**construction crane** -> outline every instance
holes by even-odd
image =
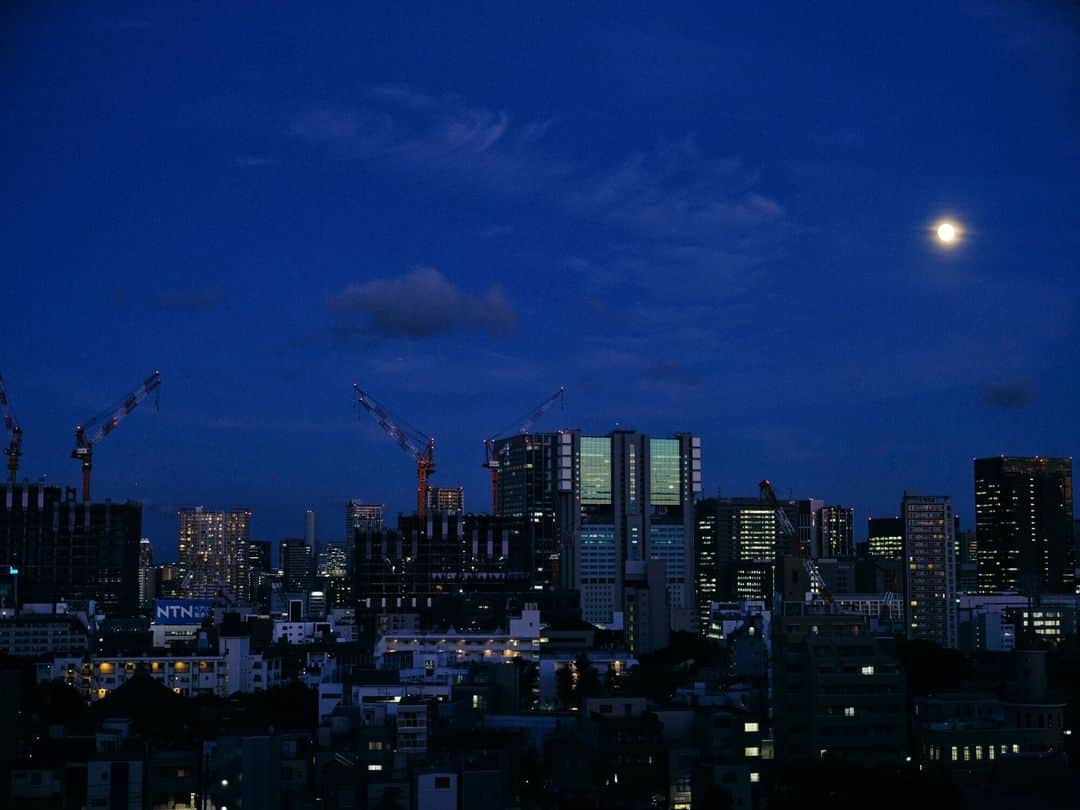
[[[417,464],[417,513],[422,523],[426,515],[426,496],[428,479],[435,472],[434,451],[435,440],[423,432],[411,427],[402,420],[392,417],[386,409],[356,384],[354,384],[358,404],[375,419],[384,432],[397,442],[400,448],[413,457]]]
[[[9,473],[9,482],[12,487],[16,485],[19,460],[22,453],[21,449],[23,433],[22,428],[18,425],[11,408],[2,376],[0,376],[0,406],[2,410],[3,422],[9,436],[9,442],[3,453],[8,456],[7,466]]]
[[[496,515],[498,511],[498,481],[501,463],[501,459],[496,456],[494,446],[497,439],[516,427],[516,434],[526,434],[556,402],[564,401],[566,387],[561,387],[540,403],[527,414],[514,420],[514,422],[484,440],[485,454],[485,460],[482,466],[490,470],[491,474],[492,515]]]
[[[795,528],[792,524],[776,495],[774,488],[769,480],[763,480],[758,484],[761,496],[775,513],[780,532],[791,544],[789,554],[800,559],[810,582],[811,592],[822,595],[827,603],[832,603],[833,597],[826,585],[818,567],[810,557],[808,548],[801,541]]]
[[[116,428],[124,418],[162,384],[159,371],[154,371],[139,387],[113,408],[94,417],[84,424],[75,428],[75,447],[70,456],[81,463],[83,484],[82,489],[84,502],[90,503],[90,484],[93,456],[93,448]]]

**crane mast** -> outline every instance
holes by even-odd
[[[833,601],[831,593],[827,587],[817,565],[810,557],[808,548],[801,542],[795,529],[779,501],[770,480],[764,480],[759,483],[760,494],[774,512],[782,535],[789,540],[791,548],[788,554],[800,560],[809,580],[811,593],[822,595],[829,604]]]
[[[510,427],[501,430],[489,437],[484,439],[485,455],[485,460],[482,466],[490,470],[491,474],[491,495],[492,499],[491,514],[498,515],[498,484],[501,460],[496,456],[494,446],[497,439],[516,426],[518,435],[529,433],[531,429],[556,402],[565,402],[565,387],[561,386],[552,394],[536,406],[527,414],[515,420]]]
[[[359,406],[375,420],[386,434],[396,441],[399,447],[413,458],[417,465],[417,513],[422,523],[426,517],[426,497],[429,477],[435,472],[434,451],[435,439],[411,427],[401,420],[395,418],[369,394],[354,383],[354,388]]]
[[[124,418],[161,385],[160,372],[154,371],[142,384],[113,409],[94,417],[83,425],[78,425],[75,430],[75,447],[70,456],[81,462],[83,501],[90,503],[90,484],[93,459],[93,448],[114,430]]]
[[[9,473],[9,482],[12,487],[16,486],[19,460],[22,453],[21,449],[23,433],[22,429],[17,422],[12,411],[2,376],[0,376],[0,405],[4,424],[9,436],[9,442],[4,451],[8,458],[7,465]]]

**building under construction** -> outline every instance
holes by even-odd
[[[0,565],[12,570],[16,580],[19,604],[94,601],[99,610],[119,617],[137,613],[139,598],[139,570],[142,506],[136,502],[114,503],[109,501],[90,503],[77,501],[74,490],[36,484],[0,486]]]

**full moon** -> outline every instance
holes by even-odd
[[[949,244],[953,243],[957,240],[958,232],[957,227],[953,224],[949,222],[943,222],[937,226],[936,233],[938,238],[942,243]]]

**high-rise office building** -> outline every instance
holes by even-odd
[[[178,510],[178,562],[181,592],[195,597],[213,597],[224,587],[236,594],[240,577],[240,554],[249,538],[251,512],[244,508],[222,511],[209,510],[200,506]]]
[[[1033,595],[1075,593],[1072,483],[1072,464],[1070,458],[1015,457],[1000,456],[974,460],[978,586],[981,593],[1014,591]]]
[[[956,572],[955,520],[950,498],[941,496],[924,496],[905,492],[901,510],[904,530],[905,596],[907,603],[907,638],[929,640],[950,648],[957,647]]]
[[[903,519],[899,517],[876,518],[870,517],[868,521],[868,555],[873,558],[898,559],[903,558]]]
[[[286,593],[306,593],[312,589],[313,585],[314,563],[313,547],[306,542],[297,538],[292,538],[281,541],[279,549],[279,565],[283,574],[283,586]]]
[[[429,486],[427,492],[427,511],[432,512],[440,512],[448,514],[464,514],[464,496],[462,487],[441,487]]]
[[[708,618],[708,601],[730,602],[741,599],[770,600],[775,588],[776,560],[780,555],[794,551],[793,541],[782,536],[781,528],[775,512],[767,503],[755,497],[705,499],[698,504],[696,549],[698,583],[712,590],[699,595],[699,623]],[[813,510],[800,509],[800,505],[815,503],[809,500],[782,502],[782,507],[791,523],[799,532],[800,518],[804,527],[816,525],[817,515]],[[800,532],[799,543],[806,542]]]
[[[13,487],[0,486],[0,563],[18,570],[18,593],[20,602],[94,601],[99,609],[114,615],[134,614],[139,607],[139,565],[142,507],[137,503],[84,503],[76,501],[74,490],[63,491],[58,487],[22,483]]]
[[[271,545],[269,541],[248,540],[240,546],[237,586],[237,595],[243,602],[254,605],[259,603],[260,592],[260,585],[267,574],[271,572]]]
[[[623,608],[624,571],[627,562],[654,559],[664,561],[672,629],[685,630],[694,628],[699,607],[696,600],[693,544],[694,532],[694,496],[701,491],[701,439],[685,433],[669,438],[656,438],[621,429],[604,436],[586,436],[577,431],[560,433],[556,456],[558,487],[572,494],[572,508],[558,514],[565,522],[561,534],[572,546],[562,554],[563,580],[581,595],[583,618],[598,625],[610,624]]]
[[[138,605],[141,610],[148,610],[156,597],[156,585],[157,571],[154,561],[153,549],[149,538],[141,538],[139,548],[138,581]]]
[[[305,530],[304,539],[306,543],[314,549],[318,547],[317,538],[317,518],[315,510],[310,508],[305,510]]]
[[[346,502],[345,517],[345,537],[346,543],[352,543],[357,532],[377,532],[383,530],[383,516],[384,508],[382,504],[365,504],[359,500],[353,499]]]
[[[496,500],[500,515],[553,518],[554,538],[536,536],[538,541],[551,543],[539,553],[556,561],[561,588],[579,591],[584,619],[597,624],[609,624],[623,611],[625,566],[630,560],[664,560],[672,627],[679,630],[694,627],[699,609],[696,598],[694,546],[694,498],[701,490],[701,440],[687,433],[659,439],[623,429],[604,436],[589,436],[573,429],[552,433],[519,435],[496,441],[494,451],[500,462]]]
[[[849,506],[822,506],[819,511],[818,557],[849,559],[854,557],[854,508]]]
[[[351,550],[354,545],[341,542],[332,542],[321,545],[317,555],[316,578],[326,588],[328,600],[332,606],[339,607],[352,604],[352,557]]]

